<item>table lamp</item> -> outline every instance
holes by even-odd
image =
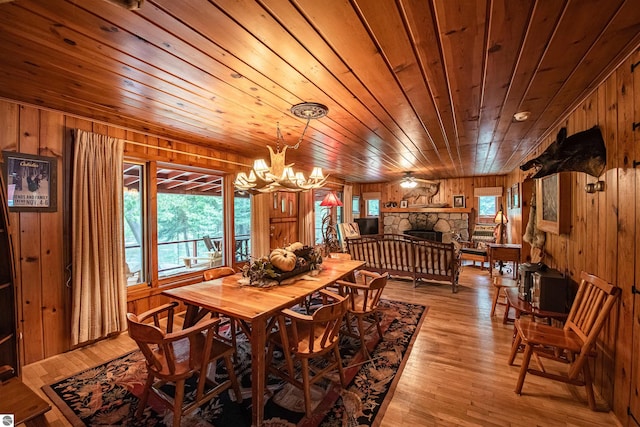
[[[504,225],[508,222],[508,218],[504,211],[501,203],[499,211],[496,214],[494,220],[495,223],[498,224],[499,229],[498,244],[505,244],[504,238],[505,232],[506,231]]]
[[[326,255],[332,252],[337,252],[341,249],[338,241],[336,228],[332,218],[332,208],[338,206],[343,206],[342,202],[338,198],[334,192],[329,192],[320,204],[320,206],[329,208],[322,220],[322,226],[323,240],[324,242]]]

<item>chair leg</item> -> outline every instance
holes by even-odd
[[[508,361],[508,365],[512,366],[518,352],[519,347],[521,343],[521,339],[520,334],[516,332],[513,342]]]
[[[495,314],[495,311],[499,297],[501,289],[501,287],[499,286],[495,286],[495,290],[493,298],[491,311],[490,315],[492,318]]]
[[[343,388],[346,387],[346,383],[343,366],[342,365],[342,361],[339,350],[339,346],[336,345],[334,348],[334,356],[336,360],[337,366],[338,371],[341,385]]]
[[[228,376],[232,386],[236,399],[236,403],[242,403],[243,400],[240,389],[236,374],[235,373],[234,366],[230,355],[225,355],[225,362]]]
[[[377,311],[376,310],[373,314],[375,323],[376,321],[376,326],[379,336],[380,340],[384,339],[383,338],[383,334],[381,326],[381,320],[382,320],[379,316],[383,315]]]
[[[176,381],[174,404],[174,408],[173,425],[175,427],[180,427],[182,412],[182,406],[184,399],[185,380]]]
[[[526,344],[524,352],[523,359],[515,391],[517,394],[521,394],[522,389],[527,372],[529,364],[533,351],[533,346]]]
[[[139,405],[135,414],[137,418],[141,417],[147,404],[148,399],[151,388],[155,379],[153,375],[149,372],[139,404]]]
[[[362,316],[357,316],[358,328],[359,335],[361,343],[362,350],[365,358],[369,359],[370,355],[367,348],[365,338],[365,333],[364,322]]]
[[[596,411],[597,409],[592,383],[592,380],[588,361],[587,357],[582,368],[588,403],[591,410]]]
[[[310,417],[312,413],[311,406],[311,392],[310,387],[311,387],[309,375],[309,361],[305,358],[301,358],[302,371],[303,389],[304,394],[305,408],[306,416]]]

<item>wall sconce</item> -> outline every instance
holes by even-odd
[[[586,184],[585,189],[586,193],[592,193],[604,191],[605,187],[605,182],[603,181],[596,181],[598,182]]]

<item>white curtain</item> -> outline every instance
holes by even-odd
[[[251,257],[256,258],[270,254],[270,225],[269,220],[271,195],[267,193],[257,194],[252,196],[251,225]]]
[[[72,323],[71,340],[73,345],[95,340],[126,329],[126,293],[122,198],[123,184],[123,158],[124,140],[117,139],[76,129],[74,155],[72,200]]]
[[[353,203],[352,201],[353,197],[353,187],[350,185],[344,185],[343,190],[343,223],[353,223],[353,209],[352,211]]]
[[[298,193],[298,233],[299,241],[305,245],[314,246],[315,244],[315,223],[314,200],[313,191],[305,191]]]

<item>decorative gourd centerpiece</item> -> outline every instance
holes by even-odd
[[[322,256],[314,247],[306,246],[299,242],[296,242],[286,247],[275,249],[267,256],[256,259],[251,262],[244,265],[242,269],[242,274],[245,279],[245,283],[251,286],[262,287],[274,286],[280,284],[285,280],[298,275],[311,271],[311,274],[319,270],[322,262]]]

